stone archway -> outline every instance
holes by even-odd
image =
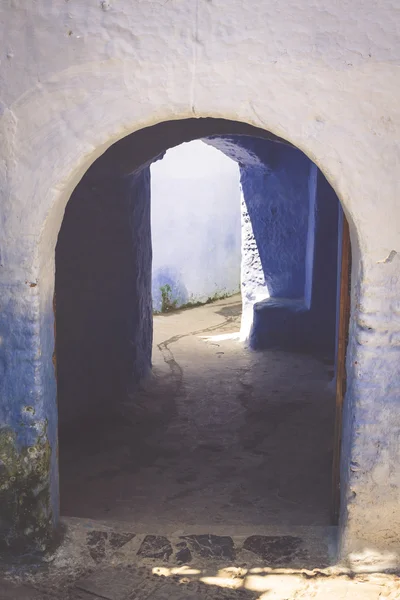
[[[146,273],[150,273],[148,248],[150,237],[148,207],[150,203],[148,177],[141,163],[141,152],[147,157],[161,148],[152,151],[153,144],[177,144],[181,136],[214,134],[206,142],[222,149],[240,163],[246,177],[268,174],[265,185],[257,190],[257,205],[260,194],[264,194],[265,206],[269,209],[268,194],[276,196],[272,207],[275,218],[286,196],[299,210],[296,216],[296,229],[287,212],[281,220],[289,229],[289,241],[286,235],[277,247],[270,243],[272,254],[284,250],[290,241],[296,244],[296,238],[303,238],[301,247],[294,246],[295,253],[305,252],[303,263],[307,262],[305,245],[307,238],[312,237],[312,264],[319,262],[314,259],[314,245],[318,245],[312,231],[308,234],[304,225],[319,212],[319,222],[330,193],[323,181],[316,182],[317,178],[323,179],[308,159],[297,150],[285,143],[266,142],[267,134],[249,126],[220,120],[201,119],[162,123],[134,134],[111,148],[89,170],[75,190],[69,202],[60,233],[57,250],[56,282],[57,298],[61,300],[58,331],[63,339],[59,349],[60,362],[59,379],[59,412],[60,422],[87,414],[87,426],[78,423],[80,431],[88,430],[103,411],[108,424],[130,374],[136,380],[145,376],[150,364],[150,338],[149,283]],[[326,259],[322,261],[323,271],[313,274],[324,293],[322,300],[324,310],[323,321],[305,321],[301,328],[291,324],[291,334],[297,329],[297,339],[284,341],[305,348],[317,331],[321,336],[324,323],[335,317],[332,301],[335,297],[337,240],[333,234],[337,220],[337,199],[333,198],[333,212],[326,215],[327,225],[317,234],[327,239],[331,233],[334,246],[328,264],[333,275],[333,287],[324,276]],[[284,268],[279,263],[275,277],[270,263],[269,283],[276,295],[286,294],[281,279]],[[304,312],[292,314],[294,319],[307,315],[304,296],[305,278],[304,273],[296,306],[304,305]],[[297,169],[303,177],[303,187],[292,199],[292,186],[299,181],[290,171]],[[271,224],[263,229],[259,243],[275,229]],[[278,316],[284,306],[270,307]],[[74,366],[66,370],[67,354]],[[283,328],[283,321],[279,321],[276,333]],[[318,209],[314,196],[318,186]],[[303,211],[306,218],[302,227],[300,223]],[[88,406],[88,397],[94,399],[92,406]],[[236,130],[248,135],[232,135]],[[266,215],[257,211],[260,221]],[[301,336],[306,326],[306,338]],[[123,284],[133,278],[134,282]]]
[[[72,332],[72,343],[81,349],[81,354],[75,354],[83,369],[89,371],[89,379],[92,383],[97,378],[90,366],[92,361],[99,373],[114,372],[109,387],[103,377],[98,392],[94,394],[97,403],[93,408],[98,414],[101,409],[100,395],[123,394],[115,388],[118,381],[126,382],[129,377],[137,381],[144,377],[150,368],[151,336],[150,292],[146,262],[150,256],[148,246],[151,237],[146,238],[148,226],[149,204],[145,202],[149,194],[148,167],[155,158],[169,147],[194,138],[207,138],[210,143],[220,148],[243,166],[261,165],[267,159],[258,157],[257,150],[248,149],[248,139],[265,139],[282,144],[291,152],[289,144],[267,132],[245,124],[213,119],[190,119],[181,121],[171,121],[134,133],[115,144],[95,162],[74,194],[73,211],[78,211],[76,221],[83,230],[88,231],[89,220],[93,220],[93,207],[98,206],[100,213],[106,209],[104,224],[98,223],[102,230],[96,254],[96,263],[99,268],[98,279],[93,273],[94,263],[85,271],[91,273],[83,319],[79,318],[79,310],[75,309],[73,321],[66,322],[67,328],[62,327],[61,332],[64,338]],[[85,398],[89,393],[77,371],[65,374],[63,367],[62,382],[71,381],[78,385],[74,393],[71,389],[66,395],[70,400],[60,406],[62,419],[67,408],[71,416],[85,408]],[[122,304],[102,308],[101,298],[109,297],[116,260],[118,261],[122,277],[129,278],[129,271],[135,286],[124,296],[128,303],[121,297]],[[127,245],[123,253],[112,259],[109,273],[106,267],[108,260],[107,254],[113,246],[105,242],[104,236],[110,231],[116,233],[111,224],[115,213],[118,236],[123,235],[123,222],[134,228],[130,234],[127,229]],[[97,342],[85,351],[89,314],[93,317],[94,341],[101,328],[101,337],[107,341],[109,337],[103,327],[109,322],[112,330],[111,337],[107,344],[113,346],[113,352],[97,356],[100,346]],[[85,250],[78,245],[85,242],[85,232],[76,236],[77,263],[69,272],[69,282],[74,281],[80,288],[85,287],[87,275],[80,279],[79,268],[85,260]],[[67,282],[63,290],[69,290],[67,300],[62,296],[63,305],[67,301],[66,307],[60,306],[63,314],[74,306],[74,288]],[[138,265],[130,262],[134,255],[129,249],[130,244],[140,244],[141,252]],[[123,325],[119,335],[117,321],[106,316],[113,310]],[[49,504],[50,496],[41,506],[43,513],[54,514]],[[50,473],[50,465],[42,465],[43,484]],[[67,244],[60,244],[67,261],[70,245],[67,239]],[[42,459],[50,457],[38,446],[37,453]],[[98,198],[109,197],[108,207],[99,203]],[[138,297],[138,311],[132,310],[132,299]],[[111,367],[107,356],[115,356],[116,364]],[[49,524],[47,534],[45,527],[40,535],[49,535],[52,528]],[[121,339],[121,353],[117,351],[116,340]],[[138,195],[144,198],[138,204],[132,203]],[[108,291],[102,297],[101,290],[103,283]],[[82,311],[82,292],[78,300]],[[35,536],[40,534],[32,526]],[[122,340],[129,333],[126,343]],[[123,375],[124,366],[127,375]]]
[[[7,468],[7,475],[30,457],[29,470],[23,470],[18,486],[6,487],[6,504],[22,490],[26,490],[28,501],[22,512],[29,513],[29,520],[4,521],[7,541],[42,547],[58,521],[55,383],[52,363],[53,345],[53,322],[54,250],[64,208],[72,190],[89,165],[118,138],[157,121],[191,116],[191,108],[180,100],[178,89],[168,111],[155,99],[133,106],[129,94],[118,100],[112,117],[103,120],[104,113],[109,114],[109,98],[118,98],[111,88],[108,96],[96,103],[95,92],[102,85],[103,65],[84,86],[93,91],[77,106],[66,108],[63,100],[58,106],[54,98],[42,104],[42,92],[35,91],[23,97],[3,119],[6,133],[12,131],[13,147],[18,149],[18,163],[6,153],[6,161],[10,166],[4,177],[4,195],[7,221],[4,260],[6,267],[2,274],[2,298],[6,308],[2,316],[3,340],[3,389],[2,418],[7,454],[13,458]],[[370,155],[360,153],[356,156],[351,149],[354,138],[369,139],[359,117],[342,136],[336,137],[336,126],[320,135],[315,132],[322,120],[309,117],[309,102],[306,92],[289,98],[297,77],[293,75],[278,85],[279,93],[266,103],[249,101],[255,94],[254,84],[242,93],[244,104],[228,85],[223,106],[214,100],[195,110],[197,116],[229,116],[274,131],[302,149],[321,168],[337,191],[350,222],[353,252],[353,307],[348,360],[349,385],[345,413],[341,532],[344,553],[369,547],[397,549],[397,538],[392,534],[400,525],[396,507],[396,426],[386,409],[388,397],[395,399],[394,378],[398,345],[395,325],[387,326],[396,310],[397,284],[396,232],[389,216],[395,182],[392,175],[385,182],[385,193],[390,195],[385,215],[374,205],[380,183],[387,173],[387,166],[378,161],[372,169]],[[65,128],[60,136],[56,130],[59,122],[73,124],[77,118],[79,136],[72,126]],[[56,86],[68,97],[68,76]],[[21,126],[33,113],[36,117],[28,130]],[[37,483],[42,489],[40,499],[31,493]],[[338,114],[327,97],[327,111]],[[382,529],[382,514],[391,516]],[[321,85],[319,103],[327,95]],[[39,477],[32,483],[31,467]],[[381,292],[383,286],[388,290],[383,299]],[[215,97],[209,88],[206,97]],[[251,72],[243,81],[255,76]]]

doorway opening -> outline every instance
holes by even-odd
[[[180,307],[188,308],[240,293],[241,236],[240,193],[240,170],[237,162],[214,147],[198,139],[171,149],[159,160],[151,164],[151,230],[153,259],[152,264],[152,289],[153,311],[164,313]]]
[[[245,534],[263,527],[327,526],[331,523],[332,467],[334,448],[336,341],[338,337],[338,296],[341,249],[338,232],[342,215],[338,198],[320,171],[303,153],[268,133],[240,123],[211,119],[193,119],[164,123],[138,132],[112,146],[87,172],[68,203],[56,250],[57,347],[60,453],[61,509],[62,515],[132,523],[143,532],[166,533],[180,529],[222,533],[236,526]],[[205,305],[154,317],[154,345],[151,290],[150,165],[168,148],[193,139],[202,139],[238,163],[241,182],[241,295]]]

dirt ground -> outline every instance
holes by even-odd
[[[244,349],[238,338],[241,310],[240,297],[235,296],[206,306],[154,318],[154,377],[122,412],[99,429],[90,424],[69,439],[60,441],[61,511],[66,516],[138,523],[143,531],[157,533],[192,527],[239,526],[253,532],[255,527],[267,525],[329,525],[332,449],[334,414],[334,397],[329,386],[332,376],[332,366],[312,357],[275,351],[253,352]]]
[[[0,600],[290,600],[295,599],[338,600],[353,598],[359,600],[400,599],[400,585],[397,575],[352,572],[348,565],[335,565],[336,528],[330,525],[331,469],[334,418],[333,365],[323,358],[277,351],[251,352],[239,342],[241,304],[238,296],[198,308],[157,316],[154,320],[154,375],[123,407],[119,406],[105,423],[93,419],[71,434],[61,432],[60,447],[61,502],[65,537],[60,547],[41,564],[3,569],[4,580],[0,581]]]

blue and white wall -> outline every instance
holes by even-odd
[[[168,150],[162,159],[151,165],[151,221],[153,256],[152,279],[153,309],[159,311],[161,307],[161,287],[167,284],[171,287],[170,297],[177,302],[177,306],[190,302],[205,301],[210,297],[237,293],[240,289],[241,232],[240,211],[240,176],[238,164],[218,150],[198,139]]]
[[[56,382],[52,362],[54,347],[53,295],[56,241],[68,199],[90,165],[114,144],[115,166],[127,176],[135,170],[129,159],[142,166],[170,146],[172,125],[180,129],[180,142],[190,140],[187,121],[196,116],[196,128],[210,117],[229,119],[274,132],[305,152],[327,176],[341,200],[349,223],[352,248],[352,304],[348,351],[342,458],[340,547],[347,564],[373,550],[400,566],[400,388],[400,207],[399,203],[400,113],[398,100],[400,51],[397,2],[363,2],[315,0],[276,2],[229,0],[194,3],[170,2],[63,2],[48,0],[41,2],[1,2],[0,28],[5,56],[0,65],[2,88],[0,124],[0,204],[1,208],[0,257],[0,434],[13,448],[14,463],[0,476],[3,486],[1,538],[29,545],[21,512],[8,518],[3,509],[23,492],[31,494],[30,513],[35,515],[31,543],[38,548],[47,542],[58,520]],[[34,467],[32,448],[35,437],[48,463],[42,465],[43,480],[32,485],[31,473],[20,466]],[[144,305],[145,291],[136,305],[139,326],[149,318]],[[146,142],[150,131],[163,122],[172,124],[159,131],[151,149]],[[107,278],[93,288],[93,298],[108,291]],[[138,281],[143,288],[148,284],[138,261]],[[197,132],[195,137],[205,137],[213,132]]]

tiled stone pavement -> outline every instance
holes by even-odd
[[[190,535],[136,535],[132,532],[116,531],[106,528],[70,527],[67,538],[46,569],[38,569],[36,573],[25,574],[24,582],[17,583],[15,577],[0,581],[0,600],[307,600],[400,600],[400,578],[395,575],[375,574],[352,574],[329,565],[328,551],[316,538],[311,542],[299,536],[283,535],[226,536],[210,534]]]

